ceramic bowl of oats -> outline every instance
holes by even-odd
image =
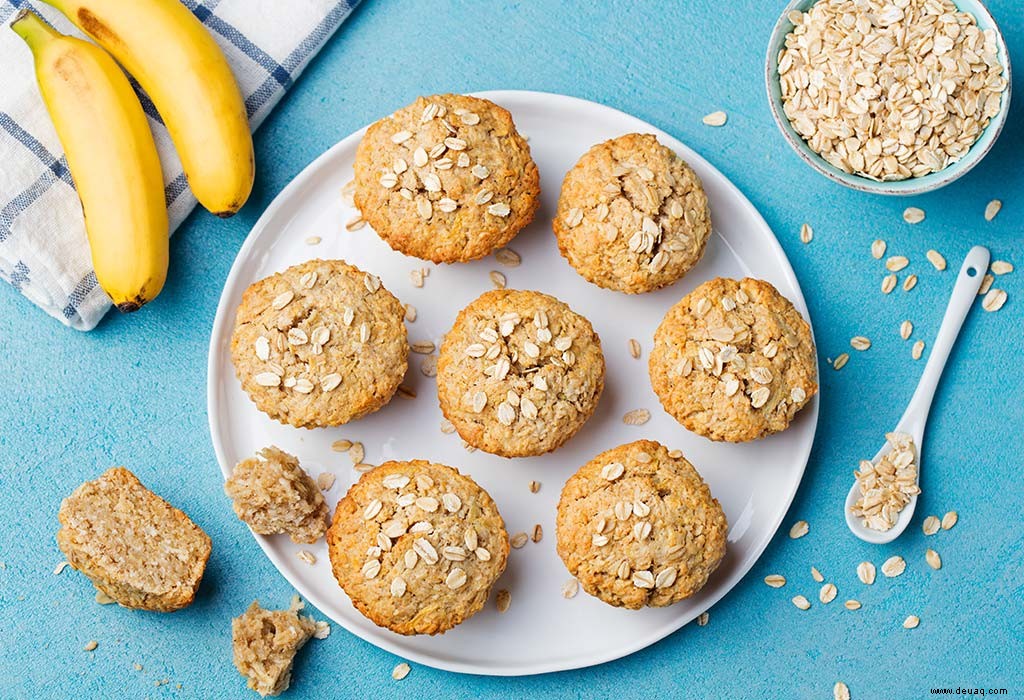
[[[770,107],[781,132],[800,157],[818,172],[850,188],[886,195],[913,195],[941,188],[965,174],[989,152],[1005,123],[1010,101],[1010,62],[1005,42],[989,11],[978,0],[860,0],[792,0],[778,21],[768,48],[765,72]]]

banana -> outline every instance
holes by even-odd
[[[66,156],[82,205],[97,281],[121,311],[134,311],[157,296],[163,287],[167,275],[169,234],[161,168],[156,146],[140,101],[118,64],[102,49],[84,40],[59,34],[32,11],[20,9],[10,27],[25,40],[33,54],[38,84]]]
[[[113,55],[144,89],[160,114],[176,147],[193,193],[203,206],[218,216],[227,217],[237,212],[251,193],[254,175],[254,152],[243,98],[225,57],[205,27],[179,0],[43,0],[62,12],[77,26]]]

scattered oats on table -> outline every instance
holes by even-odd
[[[697,618],[697,624],[702,627],[707,625],[709,621],[709,613],[705,611],[700,614]]]
[[[806,597],[802,595],[798,595],[792,598],[792,602],[794,606],[801,610],[807,610],[812,606]]]
[[[903,213],[903,218],[906,223],[911,224],[916,224],[922,222],[926,217],[924,210],[916,207],[907,207]]]
[[[922,526],[923,532],[926,536],[930,536],[936,534],[940,527],[940,521],[938,517],[933,515],[929,515],[924,520]]]
[[[577,579],[573,578],[568,580],[562,585],[561,592],[563,598],[570,599],[577,595],[579,588],[579,583]]]
[[[891,272],[898,272],[906,268],[909,263],[909,259],[905,256],[899,255],[890,256],[886,261],[885,268]]]
[[[983,278],[982,282],[979,288],[978,295],[981,296],[987,294],[995,280],[994,276],[990,273],[986,273]]]
[[[835,598],[837,594],[837,587],[831,583],[826,583],[821,588],[819,592],[819,599],[821,603],[826,604],[831,603]]]
[[[702,123],[707,126],[718,127],[725,125],[728,118],[726,112],[719,110],[705,115],[702,119]]]
[[[817,568],[812,566],[810,571],[812,577],[816,582],[821,583],[824,581],[824,577]]]
[[[926,561],[931,568],[935,570],[941,569],[942,563],[940,555],[934,550],[929,548],[926,551],[925,555]]]
[[[904,291],[911,291],[916,285],[918,281],[918,278],[916,274],[911,274],[904,280],[903,287]]]
[[[851,695],[848,687],[843,681],[837,681],[834,686],[833,691],[834,700],[851,700]]]
[[[773,588],[779,588],[783,587],[786,583],[786,579],[781,575],[776,574],[772,574],[765,577],[764,580],[765,584]]]
[[[907,340],[911,335],[913,331],[913,326],[912,322],[908,320],[904,320],[901,324],[900,329],[900,335],[903,340]]]
[[[918,616],[914,615],[910,615],[903,621],[903,627],[907,629],[913,629],[919,626],[920,620]]]
[[[992,288],[987,292],[982,301],[982,306],[985,311],[990,312],[994,312],[1000,310],[1007,300],[1007,294],[1004,290]]]
[[[885,276],[882,281],[881,290],[884,294],[889,294],[894,290],[898,281],[897,275],[893,273]]]
[[[809,525],[805,520],[800,520],[793,524],[790,529],[789,534],[790,538],[795,539],[801,538],[808,534],[809,530]]]
[[[922,356],[925,347],[925,343],[921,340],[917,340],[913,345],[911,351],[912,358],[915,360],[919,360]]]
[[[881,568],[883,575],[889,578],[897,577],[904,573],[906,567],[906,563],[903,557],[898,555],[895,555],[886,560],[883,564]]]
[[[509,608],[511,601],[511,593],[506,589],[497,590],[495,601],[496,607],[499,612],[502,613],[506,612]]]
[[[853,611],[860,609],[862,607],[860,602],[854,599],[850,599],[844,602],[844,607],[847,609]]]
[[[984,213],[984,217],[986,221],[992,221],[997,216],[1000,211],[1003,203],[997,199],[992,199],[986,206]]]
[[[933,249],[929,249],[926,254],[926,257],[938,271],[944,271],[947,266],[947,260],[939,252]]]
[[[813,239],[813,229],[809,224],[805,223],[801,225],[799,236],[802,243],[806,244],[810,243]]]
[[[857,568],[857,575],[860,581],[866,585],[871,585],[874,583],[876,576],[876,569],[873,563],[865,561],[859,564]]]
[[[885,254],[887,246],[885,240],[877,239],[871,244],[871,253],[874,259],[881,259]]]
[[[397,681],[401,681],[409,675],[411,668],[407,663],[402,662],[396,665],[392,671],[392,678]]]
[[[849,354],[844,352],[838,355],[834,360],[832,365],[834,370],[839,370],[843,368],[847,363],[849,359]]]
[[[958,515],[956,511],[950,511],[944,515],[941,521],[941,528],[944,530],[949,530],[957,524],[958,520]]]
[[[1002,275],[1010,273],[1014,270],[1014,266],[1009,262],[1001,260],[997,260],[991,263],[990,268],[991,272],[995,275]]]
[[[851,347],[859,351],[865,351],[871,347],[871,341],[867,337],[861,336],[855,336],[850,340]]]

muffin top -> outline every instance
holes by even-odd
[[[725,554],[727,525],[723,510],[693,466],[682,456],[653,441],[642,440],[622,445],[604,452],[578,470],[565,484],[557,510],[557,550],[572,575],[577,577],[585,591],[610,604],[635,609],[645,606],[666,606],[693,595],[702,588]]]
[[[674,283],[700,260],[711,232],[711,224],[707,198],[697,175],[680,157],[650,134],[628,134],[593,146],[565,176],[553,225],[561,253],[584,279],[602,287],[629,293],[643,293]]]
[[[419,460],[407,462],[388,462],[363,475],[337,505],[327,539],[334,576],[360,612],[379,625],[404,635],[442,633],[474,614],[484,605],[492,585],[505,569],[509,546],[505,525],[491,497],[471,479],[450,467]]]
[[[734,442],[756,439],[786,429],[795,415],[818,390],[815,350],[809,326],[792,304],[768,282],[749,278],[741,280],[718,278],[700,285],[667,312],[656,332],[648,364],[652,385],[666,411],[690,430],[711,439]]]
[[[518,134],[509,112],[488,100],[462,95],[446,94],[418,98],[414,103],[371,125],[358,147],[355,163],[355,201],[364,218],[391,247],[405,254],[437,262],[456,262],[477,259],[504,245],[532,220],[538,204],[539,176],[526,141]]]
[[[605,366],[599,339],[589,321],[555,298],[535,291],[497,290],[485,293],[461,311],[443,341],[438,360],[438,391],[442,411],[467,443],[485,451],[507,457],[539,455],[554,450],[575,434],[592,414],[603,389]]]
[[[406,372],[408,348],[403,305],[382,286],[378,278],[340,260],[310,260],[260,280],[247,288],[237,312],[231,344],[232,360],[243,388],[260,410],[280,422],[299,427],[339,426],[380,408],[391,398]]]

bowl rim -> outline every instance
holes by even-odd
[[[880,181],[840,170],[813,151],[807,143],[795,130],[783,110],[778,72],[778,53],[794,25],[789,21],[788,14],[794,10],[802,10],[824,0],[789,0],[774,27],[767,47],[765,65],[765,84],[770,110],[777,126],[790,146],[804,162],[829,179],[851,189],[890,196],[912,196],[936,190],[957,180],[976,166],[992,148],[1002,131],[1008,117],[1012,86],[1012,71],[1009,52],[1000,28],[982,0],[951,0],[958,11],[973,14],[977,23],[980,18],[994,31],[998,56],[1002,62],[1007,85],[1002,97],[1000,109],[965,155],[941,170],[917,177],[890,181]],[[773,89],[778,88],[778,96]]]

